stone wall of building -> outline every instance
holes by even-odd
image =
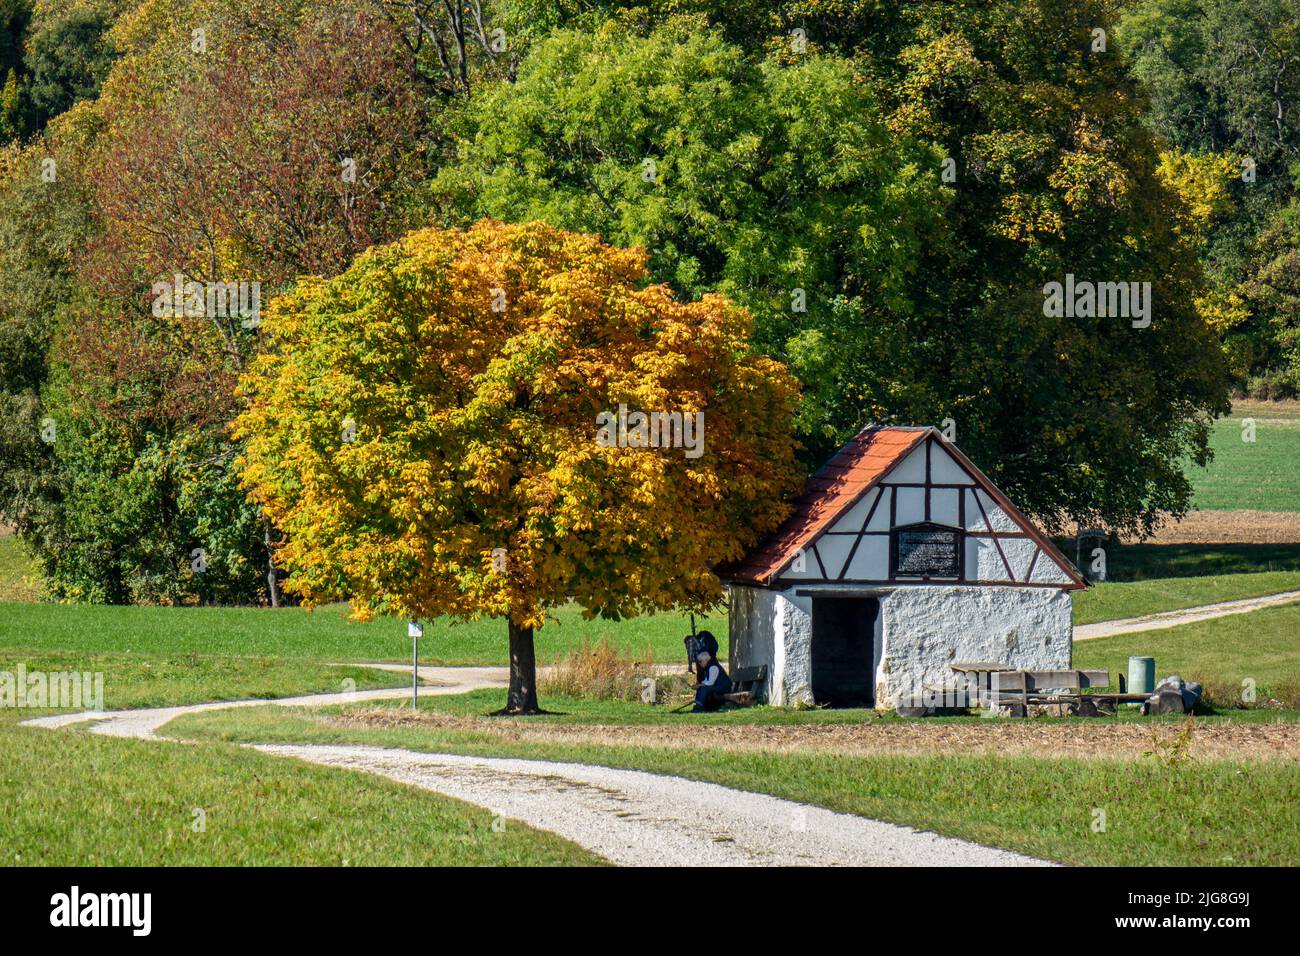
[[[902,585],[881,591],[875,646],[877,707],[892,708],[898,695],[918,692],[925,686],[953,686],[955,677],[950,665],[956,662],[993,661],[1024,669],[1059,669],[1071,666],[1071,592],[1044,587],[983,587],[948,585]],[[729,625],[731,669],[765,664],[769,667],[768,703],[787,706],[811,701],[812,596],[796,594],[794,588],[782,590],[732,586]],[[843,593],[828,587],[827,596]]]
[[[1028,587],[907,586],[892,591],[882,603],[884,641],[883,658],[877,672],[877,706],[892,706],[900,695],[921,692],[924,686],[952,687],[955,677],[950,665],[957,662],[998,662],[1020,669],[1062,669],[1070,667],[1072,642],[1071,593],[1054,588]]]
[[[758,588],[734,585],[729,588],[729,608],[728,613],[729,635],[727,664],[733,674],[738,668],[764,665],[768,666],[770,676],[774,669],[776,645],[779,641],[779,625],[777,603],[779,592]]]

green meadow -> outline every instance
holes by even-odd
[[[1193,482],[1195,507],[1209,511],[1246,510],[1300,512],[1300,405],[1267,405],[1256,403],[1238,403],[1230,416],[1217,420],[1209,443],[1215,457],[1206,469],[1190,467],[1187,473]],[[1254,420],[1253,437],[1242,423],[1248,419]]]

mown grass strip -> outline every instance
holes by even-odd
[[[0,865],[117,866],[223,865],[442,866],[589,865],[601,862],[585,850],[554,835],[511,823],[498,832],[489,811],[361,773],[327,769],[224,745],[179,746],[171,743],[112,739],[74,730],[52,731],[4,723],[0,725],[0,807]]]

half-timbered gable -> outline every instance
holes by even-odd
[[[783,582],[838,582],[854,584],[908,581],[1082,587],[1082,582],[1064,557],[1006,499],[977,468],[932,429],[922,429],[922,436],[852,500],[841,501],[839,516],[784,555],[776,580]]]

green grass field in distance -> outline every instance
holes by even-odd
[[[0,604],[0,649],[10,648],[113,652],[279,657],[333,661],[410,661],[411,647],[404,622],[388,617],[361,624],[347,619],[347,608],[338,604],[309,612],[300,608],[177,608],[87,605]],[[545,664],[585,640],[593,643],[605,636],[635,657],[648,652],[659,662],[685,661],[683,637],[691,631],[687,615],[666,612],[617,622],[597,620],[584,621],[577,607],[562,608],[535,636],[538,660]],[[420,645],[420,660],[426,664],[495,665],[508,661],[506,622],[491,619],[462,624],[441,619],[427,623]],[[712,629],[726,647],[727,626],[724,614],[697,619],[697,627]]]
[[[352,865],[455,866],[590,865],[601,861],[573,843],[514,821],[498,832],[489,811],[370,775],[330,769],[222,745],[188,746],[102,737],[81,731],[27,728],[0,721],[0,848],[0,866]],[[195,807],[204,811],[203,832],[194,832]]]
[[[1300,406],[1275,406],[1259,403],[1238,403],[1231,415],[1216,422],[1210,438],[1210,446],[1216,456],[1206,469],[1188,466],[1187,474],[1193,485],[1195,506],[1204,510],[1251,510],[1300,512]],[[1242,441],[1244,418],[1256,419],[1254,443]]]
[[[113,652],[98,652],[41,650],[29,652],[0,648],[0,671],[15,675],[20,662],[29,674],[37,671],[103,674],[103,707],[108,710],[169,706],[223,700],[266,699],[291,696],[406,686],[410,682],[405,675],[361,667],[328,665],[317,662],[282,658],[222,657],[194,654],[148,655]]]
[[[86,653],[116,652],[173,656],[190,654],[311,659],[322,661],[408,661],[411,653],[403,622],[386,617],[363,624],[347,620],[345,606],[328,606],[310,612],[297,608],[182,608],[0,603],[0,649],[71,650]],[[1091,591],[1074,593],[1075,623],[1091,623],[1300,588],[1300,545],[1128,545],[1108,551],[1110,580]],[[662,613],[619,622],[583,620],[577,608],[565,608],[535,635],[540,662],[551,662],[567,649],[606,637],[633,656],[642,656],[648,648],[656,663],[675,663],[685,659],[681,639],[691,629],[686,615]],[[493,619],[458,625],[443,619],[427,624],[420,657],[425,664],[496,665],[507,663],[505,624]],[[727,617],[721,612],[697,620],[697,627],[712,629],[726,647]],[[0,546],[10,558],[18,553],[14,538],[0,538]]]
[[[1300,571],[1290,571],[1183,578],[1173,578],[1121,583],[1104,582],[1074,594],[1074,624],[1079,625],[1143,616],[1149,614],[1290,591],[1300,590]]]
[[[1283,761],[1239,763],[1215,761],[1172,767],[1153,759],[1129,760],[927,755],[854,756],[820,753],[734,751],[716,747],[679,748],[506,740],[464,727],[326,727],[307,712],[259,707],[188,715],[170,723],[164,732],[185,739],[365,744],[428,751],[571,761],[676,775],[808,803],[971,840],[1066,863],[1085,865],[1291,865],[1300,853],[1300,828],[1295,825],[1295,795],[1300,787],[1300,767]],[[1107,808],[1106,833],[1091,832],[1092,807]]]
[[[1154,656],[1158,678],[1172,674],[1199,681],[1238,685],[1244,679],[1253,678],[1262,692],[1275,682],[1300,680],[1300,605],[1287,605],[1162,629],[1074,643],[1074,665],[1079,668],[1104,668],[1113,673],[1127,671],[1128,656]]]
[[[117,653],[279,658],[327,661],[409,661],[411,648],[403,622],[385,617],[363,624],[347,620],[344,606],[328,606],[309,613],[299,608],[179,608],[36,604],[0,604],[0,649],[67,650],[88,654]],[[1185,567],[1172,554],[1148,561],[1146,567],[1176,570],[1174,577],[1108,583],[1074,595],[1075,623],[1091,623],[1300,588],[1300,548],[1275,547],[1246,557],[1234,545],[1212,551],[1223,560],[1191,556],[1179,546],[1165,546],[1185,555]],[[690,631],[687,617],[666,612],[618,622],[584,621],[576,608],[566,608],[535,635],[541,663],[555,661],[565,650],[606,637],[635,658],[649,652],[658,663],[684,663],[683,636]],[[423,664],[502,665],[508,661],[504,623],[488,620],[459,625],[442,620],[429,623],[420,647]],[[1190,576],[1187,572],[1222,567],[1232,569],[1257,567],[1266,562],[1291,570]],[[727,623],[723,612],[697,621],[697,626],[712,629],[726,648]]]

